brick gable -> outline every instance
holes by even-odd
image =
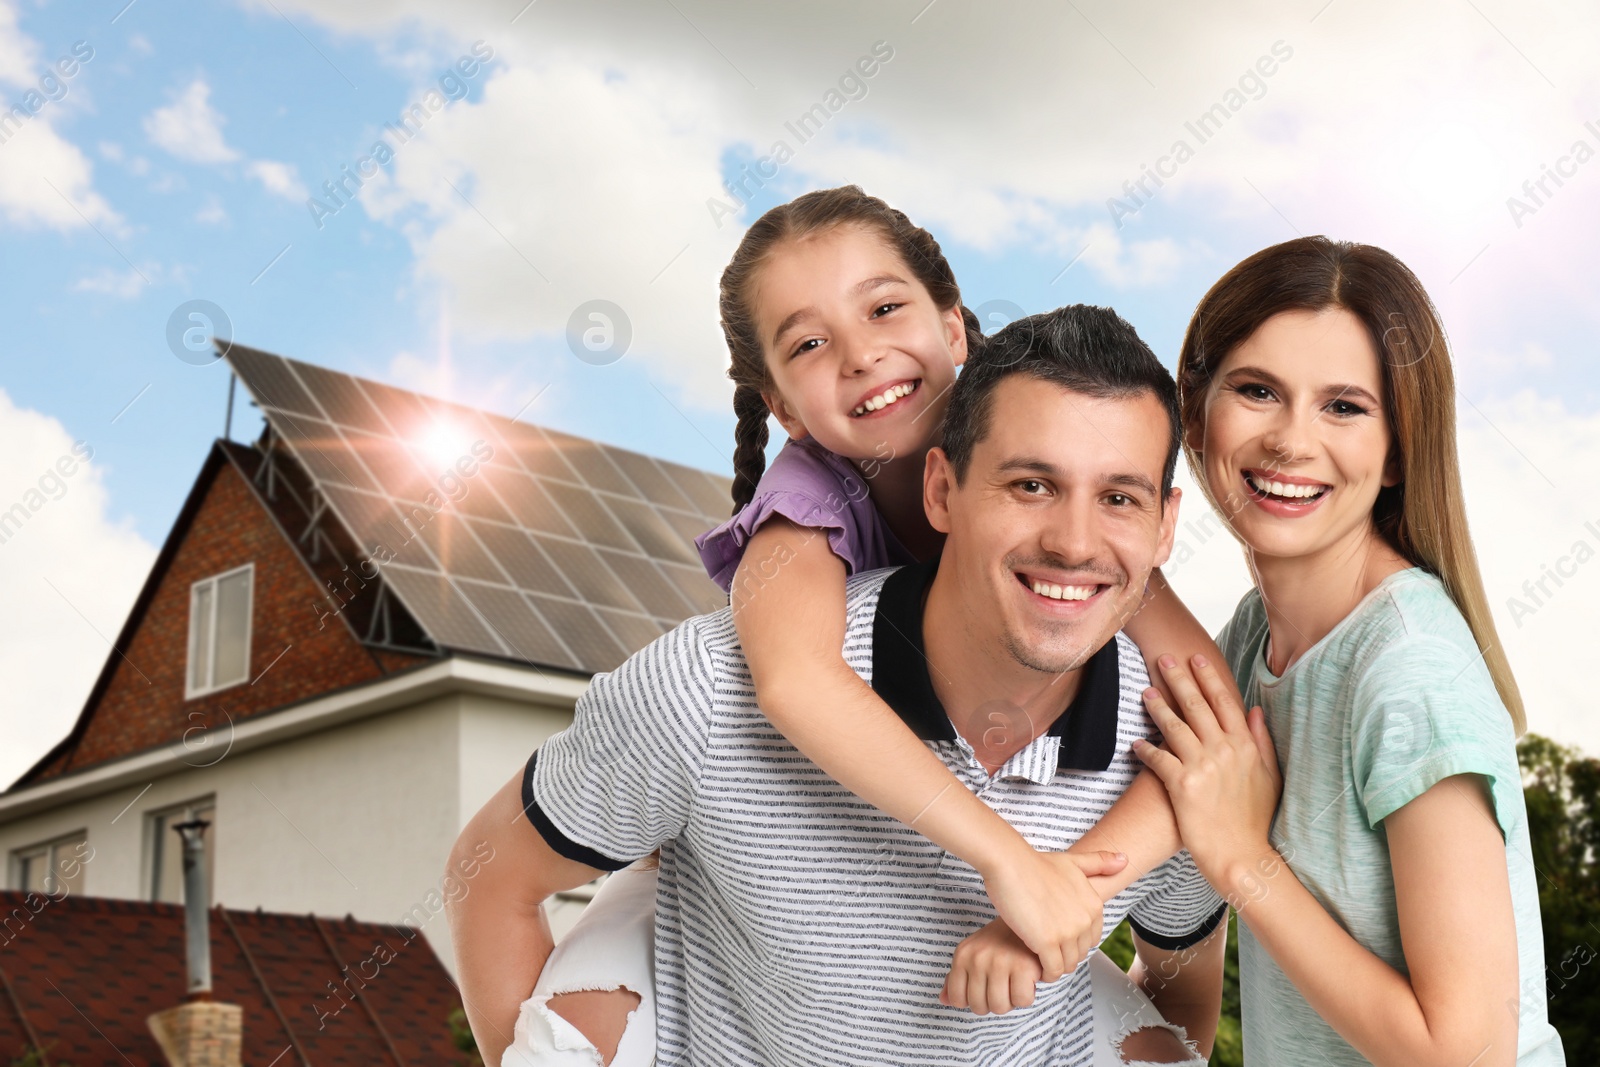
[[[208,463],[195,490],[199,497],[186,521],[181,516],[153,576],[157,584],[144,592],[102,678],[71,737],[17,785],[41,781],[155,747],[191,743],[186,758],[199,765],[211,761],[222,749],[197,747],[199,739],[226,737],[227,724],[363,682],[424,661],[423,657],[364,648],[343,617],[330,612],[328,594],[240,468],[250,457],[219,443],[218,449],[232,460]],[[247,563],[255,564],[250,643],[250,681],[188,701],[184,700],[191,584]]]

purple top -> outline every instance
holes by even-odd
[[[800,526],[827,530],[831,550],[846,564],[847,576],[868,570],[917,562],[916,558],[902,546],[879,513],[859,472],[846,460],[808,437],[787,442],[760,480],[752,500],[727,521],[694,539],[708,575],[727,592],[749,539],[770,516],[777,514]]]

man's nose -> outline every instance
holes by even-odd
[[[1099,556],[1098,523],[1092,500],[1068,498],[1061,501],[1045,515],[1039,538],[1041,548],[1070,567],[1085,563]]]

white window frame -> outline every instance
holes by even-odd
[[[193,582],[190,588],[187,647],[184,671],[186,700],[217,692],[249,681],[250,656],[253,633],[254,579],[254,564],[252,562]],[[216,611],[218,600],[216,589],[221,580],[242,572],[249,572],[246,593],[246,618],[243,659],[245,670],[242,677],[218,684],[215,680],[216,648]],[[209,586],[212,591],[209,616],[203,625],[209,639],[208,684],[198,687],[193,685],[193,665],[200,628],[196,623],[196,602],[201,588]]]
[[[54,879],[60,872],[60,850],[63,845],[76,845],[79,841],[88,842],[87,828],[80,829],[56,836],[47,840],[11,850],[9,858],[8,884],[20,891],[25,889],[24,878],[24,865],[30,860],[44,860],[46,867],[46,893],[55,893]]]
[[[218,820],[216,795],[212,793],[180,803],[150,810],[143,814],[144,838],[140,900],[160,902],[158,880],[161,869],[162,850],[183,848],[179,835],[170,828],[177,822],[193,821],[197,810],[209,809],[211,813],[203,839],[208,889],[214,887],[216,834]],[[177,888],[178,902],[182,904],[183,888],[181,883]]]

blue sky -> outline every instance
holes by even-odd
[[[1462,388],[1463,462],[1481,454],[1468,489],[1487,526],[1519,514],[1550,535],[1549,545],[1500,553],[1486,570],[1509,590],[1583,534],[1584,507],[1572,479],[1591,480],[1600,380],[1595,371],[1600,161],[1577,160],[1579,141],[1600,150],[1600,97],[1590,54],[1597,16],[1576,5],[1419,4],[1405,11],[1349,0],[1183,12],[1102,4],[1024,4],[995,15],[954,4],[816,5],[801,14],[717,4],[365,3],[0,3],[0,102],[16,105],[80,41],[94,53],[0,150],[0,243],[4,259],[0,385],[18,419],[94,446],[97,509],[53,519],[92,556],[98,529],[124,547],[160,545],[224,417],[226,369],[182,362],[165,340],[173,309],[197,297],[223,307],[239,342],[494,409],[533,421],[727,473],[733,428],[715,312],[715,279],[742,227],[764,208],[807,189],[856,180],[898,205],[942,239],[971,307],[1006,300],[1031,313],[1073,301],[1114,305],[1170,363],[1195,300],[1233,262],[1299,231],[1365,240],[1389,247],[1421,274],[1449,324]],[[717,225],[706,204],[832,87],[880,41],[894,54],[738,215]],[[306,199],[350,166],[480,40],[493,54],[349,204],[317,225]],[[566,317],[587,299],[612,299],[631,316],[633,344],[619,362],[592,367],[566,347]],[[53,453],[42,428],[0,465],[0,502],[15,501]],[[1541,616],[1540,645],[1595,618],[1577,593]],[[77,655],[41,698],[71,708],[96,656]],[[1191,123],[1231,95],[1241,104],[1204,144]],[[1166,157],[1172,178],[1136,203],[1125,186]],[[1226,606],[1244,590],[1231,570],[1193,595]],[[90,615],[112,631],[130,593],[118,585]],[[0,563],[38,576],[56,565],[8,547]],[[1508,200],[1544,177],[1541,201],[1517,220]],[[1526,528],[1483,531],[1479,545],[1528,545]],[[241,408],[234,436],[254,433],[254,416]],[[1118,226],[1111,198],[1140,209]],[[1194,158],[1169,162],[1180,139]]]

